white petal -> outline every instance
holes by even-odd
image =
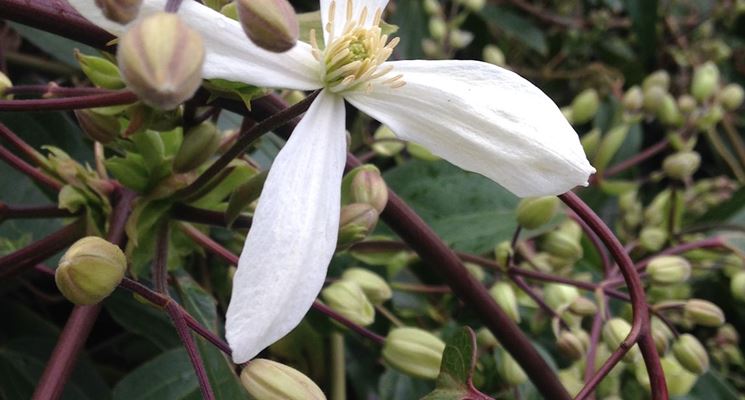
[[[246,362],[266,347],[290,332],[302,319],[319,293],[336,246],[340,211],[340,185],[346,158],[345,112],[343,99],[324,90],[314,102],[276,159],[269,173],[234,277],[232,297],[227,313],[226,336],[233,352],[233,358],[236,363]]]
[[[326,43],[328,43],[328,33],[326,27],[329,21],[329,10],[331,3],[335,3],[335,8],[333,29],[334,37],[337,37],[343,30],[347,20],[347,12],[351,4],[351,15],[353,21],[357,21],[362,13],[363,9],[367,9],[367,16],[363,25],[368,27],[373,25],[374,17],[378,9],[382,13],[388,3],[389,0],[320,0],[321,10],[321,14],[324,38]]]
[[[393,89],[380,83],[386,77],[380,78],[369,95],[361,91],[345,94],[347,100],[366,113],[387,125],[403,139],[419,143],[431,151],[464,169],[479,173],[493,180],[519,196],[537,196],[563,193],[578,185],[586,185],[589,175],[594,172],[585,155],[576,133],[553,102],[539,89],[518,75],[490,64],[473,61],[395,61],[387,64],[395,67],[389,76],[403,74],[404,87]]]
[[[275,53],[264,50],[253,44],[244,33],[239,23],[195,1],[188,0],[182,3],[178,13],[190,27],[200,32],[205,43],[206,57],[203,72],[204,78],[209,79],[217,78],[240,82],[263,87],[311,90],[321,87],[318,62],[314,59],[309,44],[300,42],[290,51],[283,53]],[[106,19],[92,0],[67,0],[71,5],[82,15],[93,23],[117,36],[124,33],[128,27]],[[166,0],[145,0],[141,6],[139,18],[164,10]]]

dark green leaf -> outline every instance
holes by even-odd
[[[397,3],[396,11],[392,16],[392,23],[400,26],[397,34],[400,39],[400,44],[396,47],[396,51],[402,59],[418,59],[424,56],[421,43],[423,39],[427,37],[428,31],[428,22],[426,14],[422,8],[422,2],[418,1],[403,1]]]
[[[186,351],[180,347],[162,354],[140,366],[125,377],[113,388],[113,400],[129,400],[133,399],[144,400],[182,400],[199,393],[199,385]]]
[[[144,304],[136,300],[129,293],[121,291],[117,291],[105,301],[104,306],[114,320],[126,330],[150,340],[155,345],[164,350],[171,349],[179,345],[179,340],[177,335],[171,322],[167,317],[164,311],[149,305]]]
[[[630,16],[632,23],[632,28],[636,36],[637,45],[640,51],[641,58],[647,66],[651,66],[653,63],[658,50],[656,43],[656,30],[658,6],[658,0],[625,0],[626,8]]]
[[[379,383],[379,388],[380,400],[420,399],[428,393],[432,391],[433,385],[431,382],[412,378],[408,376],[391,369],[388,369],[381,377]]]
[[[542,55],[548,55],[548,46],[543,30],[534,24],[529,20],[507,8],[490,4],[484,7],[479,14],[485,21],[503,32],[512,39],[518,41]]]
[[[78,63],[74,56],[74,49],[78,49],[87,54],[96,54],[97,50],[83,44],[40,30],[28,26],[15,23],[11,23],[12,27],[22,35],[26,39],[42,50],[61,61],[71,66],[78,67]]]

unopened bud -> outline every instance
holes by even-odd
[[[494,45],[490,44],[485,46],[482,52],[482,57],[485,62],[495,65],[500,66],[506,65],[506,61],[505,56],[501,49]]]
[[[437,40],[443,39],[447,31],[447,26],[445,21],[439,16],[436,16],[429,19],[429,30],[431,37]]]
[[[580,337],[569,331],[563,331],[559,336],[557,340],[557,348],[563,355],[572,360],[579,360],[584,356],[587,350],[585,344]]]
[[[709,359],[707,351],[695,336],[688,334],[681,334],[672,346],[672,350],[675,357],[682,366],[689,371],[695,374],[700,375],[706,372],[709,367]]]
[[[340,227],[337,248],[343,249],[363,240],[374,230],[379,218],[379,214],[373,206],[365,203],[353,203],[342,207],[340,217]]]
[[[732,83],[725,86],[719,94],[719,98],[723,107],[729,111],[733,111],[740,107],[745,99],[745,92],[742,86],[738,84]]]
[[[630,126],[627,124],[621,124],[615,126],[608,131],[603,137],[594,158],[593,166],[600,171],[604,170],[618,151],[625,140],[628,134]]]
[[[549,306],[555,310],[567,307],[575,301],[580,295],[580,294],[576,287],[569,285],[554,283],[549,283],[544,286],[544,300]]]
[[[725,323],[725,316],[722,310],[715,304],[705,300],[699,299],[691,299],[686,302],[684,309],[686,318],[692,322],[698,325],[712,327],[719,327]]]
[[[717,104],[713,104],[704,111],[704,112],[696,121],[696,127],[703,131],[707,130],[713,127],[717,124],[723,119],[724,115],[724,110],[721,105]]]
[[[367,164],[356,168],[346,174],[342,182],[342,204],[361,203],[369,204],[379,212],[382,212],[386,205],[388,200],[388,192],[387,187],[377,167],[371,164]]]
[[[618,318],[615,318],[608,320],[603,328],[602,333],[603,340],[608,347],[612,351],[620,347],[631,331],[631,325],[625,320]],[[624,358],[625,361],[631,362],[637,359],[639,355],[639,351],[638,346],[634,345],[629,351]]]
[[[237,0],[236,4],[240,21],[244,31],[251,40],[258,46],[271,52],[285,52],[294,47],[299,37],[299,24],[297,16],[291,4],[286,0]]]
[[[668,176],[673,179],[682,180],[690,178],[698,169],[701,163],[701,156],[696,151],[683,151],[667,156],[663,162],[663,169]]]
[[[665,377],[666,385],[671,396],[687,396],[697,381],[697,375],[693,374],[687,370],[673,357],[668,356],[661,358],[661,363]]]
[[[483,268],[479,265],[474,263],[468,262],[464,262],[463,265],[472,277],[479,282],[483,282],[486,277],[486,274]]]
[[[690,277],[691,269],[691,265],[686,259],[679,256],[658,256],[651,260],[647,267],[647,272],[650,278],[654,283],[662,285],[669,285],[684,282]]]
[[[371,146],[372,150],[377,154],[381,156],[388,157],[394,156],[400,152],[405,148],[405,144],[385,125],[381,125],[375,132],[373,135],[375,141]]]
[[[494,335],[488,328],[482,328],[478,330],[476,335],[477,343],[480,348],[486,349],[490,349],[499,346],[499,342]]]
[[[74,112],[80,126],[85,134],[91,139],[99,142],[103,144],[108,144],[115,140],[119,136],[121,128],[119,121],[116,117],[100,114],[90,109],[74,110]]]
[[[438,0],[425,0],[423,5],[424,7],[425,12],[430,15],[434,15],[439,14],[441,10],[441,6]]]
[[[94,85],[102,88],[115,90],[124,88],[125,84],[121,77],[119,68],[113,63],[105,58],[85,55],[76,50],[75,56],[83,72]]]
[[[180,147],[174,158],[173,165],[174,172],[180,173],[187,172],[197,168],[214,155],[215,152],[219,146],[221,137],[217,127],[210,122],[205,122],[188,130],[185,134]]]
[[[745,301],[745,271],[740,271],[734,275],[731,279],[730,286],[732,296],[736,299],[741,301]]]
[[[640,110],[643,104],[644,100],[644,96],[642,90],[639,86],[633,86],[625,92],[622,100],[622,104],[627,111],[636,111]]]
[[[474,37],[473,33],[466,31],[458,29],[454,29],[449,32],[449,42],[452,48],[457,49],[462,49],[468,46],[472,42]]]
[[[588,157],[594,157],[595,153],[596,153],[599,146],[602,135],[600,129],[594,128],[585,134],[581,138],[581,144],[584,150]]]
[[[477,12],[481,10],[485,6],[486,0],[461,0],[461,2],[465,8],[472,12]]]
[[[644,94],[643,107],[645,111],[652,114],[656,114],[658,110],[662,105],[665,99],[668,94],[666,90],[658,86],[651,86],[651,87],[644,89]]]
[[[523,369],[511,355],[507,351],[503,350],[500,353],[498,371],[499,375],[505,380],[505,382],[511,386],[516,386],[526,382],[527,380],[527,376]]]
[[[298,370],[277,362],[265,359],[254,359],[248,363],[241,373],[240,378],[242,384],[248,393],[256,400],[273,400],[277,399],[296,400],[326,400],[324,393],[312,380]]]
[[[699,101],[702,102],[710,98],[715,93],[718,88],[720,76],[719,69],[713,62],[709,61],[700,66],[695,69],[691,83],[690,93]]]
[[[687,94],[685,94],[678,97],[677,101],[679,110],[684,114],[688,114],[692,113],[695,109],[697,105],[695,98]]]
[[[4,93],[8,90],[13,87],[12,81],[1,71],[0,72],[0,99],[7,97]]]
[[[83,305],[95,304],[103,300],[111,294],[123,278],[127,265],[126,257],[119,247],[101,238],[91,236],[79,240],[70,247],[60,260],[58,267],[55,273],[55,281],[61,293],[70,301],[76,304]]]
[[[375,312],[374,307],[365,294],[362,288],[355,281],[342,280],[334,283],[325,288],[321,293],[323,299],[332,309],[353,322],[360,325],[365,326],[372,324],[375,318]]]
[[[558,197],[554,196],[547,196],[543,197],[527,198],[521,200],[516,211],[518,224],[527,229],[535,229],[549,222],[553,217],[558,209],[559,203]]]
[[[571,104],[571,113],[572,117],[571,122],[574,124],[583,124],[593,119],[599,109],[600,103],[599,95],[596,90],[591,88],[592,89],[586,89],[575,97]]]
[[[495,250],[495,258],[497,263],[502,269],[506,269],[510,260],[513,256],[513,249],[512,245],[510,241],[502,241],[496,245]]]
[[[202,67],[205,55],[205,49],[201,36],[182,21],[177,14],[161,12],[146,17],[130,28],[121,38],[117,55],[122,76],[130,89],[138,95],[143,102],[156,108],[170,110],[192,97],[202,82]]]
[[[545,235],[542,241],[542,249],[553,256],[557,257],[570,263],[579,260],[583,254],[583,250],[580,242],[566,233],[560,230],[556,230]]]
[[[511,285],[505,282],[496,282],[489,290],[490,295],[499,306],[511,319],[517,323],[519,323],[521,319],[517,302],[517,298]]]
[[[736,345],[739,341],[739,335],[737,329],[733,325],[729,324],[725,324],[718,329],[716,337],[717,341],[723,343]]]
[[[653,316],[651,319],[651,330],[653,339],[655,343],[655,346],[659,354],[664,354],[667,352],[669,345],[669,340],[673,337],[673,333],[668,326],[657,317]]]
[[[594,316],[597,312],[598,308],[595,302],[585,297],[580,296],[573,300],[569,307],[569,311],[576,315],[584,317],[587,316]]]
[[[654,86],[659,87],[666,91],[669,89],[670,81],[670,76],[668,72],[664,70],[658,70],[646,77],[643,82],[642,86],[645,91],[649,88]]]
[[[101,9],[104,16],[110,20],[122,24],[126,24],[134,20],[138,15],[142,0],[95,0],[95,4]]]
[[[382,355],[387,364],[405,374],[424,379],[435,379],[439,374],[442,355],[446,345],[441,339],[426,331],[415,328],[404,327],[391,330],[387,337],[383,346]]]
[[[392,289],[384,279],[378,275],[368,270],[360,268],[351,268],[342,273],[341,280],[356,282],[370,301],[374,304],[381,304],[388,300],[392,297]]]
[[[670,93],[666,93],[663,97],[661,103],[657,109],[656,114],[660,121],[661,122],[666,125],[675,126],[679,125],[683,119],[678,107],[677,103]]]
[[[659,251],[663,247],[666,242],[668,237],[667,232],[663,229],[659,227],[653,226],[649,226],[642,229],[639,235],[639,243],[645,250],[653,252]]]

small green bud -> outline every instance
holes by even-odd
[[[377,167],[371,164],[367,164],[356,168],[346,174],[342,182],[342,204],[361,203],[369,204],[379,212],[382,212],[386,205],[388,200],[388,189]]]
[[[426,161],[436,161],[440,159],[440,158],[432,153],[424,147],[416,143],[412,142],[408,142],[406,145],[407,152],[415,158]]]
[[[613,127],[603,136],[592,164],[598,171],[602,172],[611,161],[620,148],[623,143],[626,139],[629,129],[629,125],[625,124],[621,124]]]
[[[592,130],[585,134],[581,138],[581,144],[584,150],[588,157],[594,157],[595,153],[596,153],[599,146],[602,134],[599,128],[593,128]]]
[[[668,72],[664,70],[658,70],[646,77],[643,82],[642,86],[645,91],[654,86],[659,87],[666,91],[669,89],[670,83],[670,76]]]
[[[126,86],[120,74],[119,68],[113,63],[105,58],[85,55],[76,50],[74,54],[82,70],[88,78],[94,85],[102,88],[116,90],[124,88]]]
[[[474,37],[473,33],[466,31],[458,29],[454,29],[449,32],[449,42],[451,47],[455,49],[462,49],[468,46],[472,42]]]
[[[479,265],[474,263],[467,262],[462,263],[471,276],[479,282],[483,282],[486,277],[486,274],[483,268]]]
[[[483,60],[488,63],[499,66],[506,66],[506,61],[505,56],[501,49],[495,45],[489,44],[483,48],[482,55]]]
[[[721,105],[717,104],[713,104],[705,110],[703,114],[699,116],[698,120],[696,120],[696,127],[701,130],[704,131],[715,126],[717,124],[723,119],[724,115],[724,110]]]
[[[511,319],[517,323],[519,323],[521,319],[517,302],[517,298],[515,294],[514,290],[510,284],[505,282],[496,282],[489,290],[490,295],[499,306]]]
[[[631,330],[631,325],[625,320],[618,318],[615,318],[608,320],[603,328],[602,333],[603,340],[608,347],[612,351],[620,347],[623,342],[629,334]],[[624,358],[625,361],[632,362],[638,358],[639,354],[639,350],[637,345],[634,345],[629,351]]]
[[[695,109],[697,105],[696,99],[687,94],[685,94],[678,97],[677,101],[679,110],[684,114],[688,114],[692,113]]]
[[[425,0],[423,5],[424,7],[425,12],[430,15],[435,15],[439,14],[441,10],[441,6],[438,0]]]
[[[695,374],[700,375],[706,372],[709,367],[709,359],[707,351],[695,336],[688,334],[681,334],[672,346],[672,350],[675,357],[682,366],[689,371]]]
[[[490,349],[499,346],[499,342],[494,335],[488,328],[482,328],[477,331],[476,337],[478,346],[483,349]]]
[[[141,100],[152,107],[169,110],[177,107],[192,96],[202,83],[202,69],[205,53],[204,45],[200,34],[189,27],[174,13],[158,12],[139,21],[122,36],[119,44],[117,56],[122,75],[129,88],[139,96]]]
[[[9,97],[4,95],[6,91],[13,87],[12,81],[9,79],[7,75],[0,71],[0,99],[7,97]]]
[[[573,300],[569,307],[569,311],[576,315],[583,317],[588,316],[594,316],[597,312],[598,308],[595,302],[585,297],[580,296]]]
[[[337,248],[343,249],[363,240],[374,230],[379,218],[379,214],[372,205],[364,203],[353,203],[342,207],[340,217],[340,227]]]
[[[103,144],[107,144],[112,142],[119,137],[121,129],[119,121],[116,117],[100,114],[91,109],[83,109],[74,111],[77,120],[84,133],[91,139],[99,142]]]
[[[293,400],[326,400],[324,393],[310,378],[297,370],[277,362],[265,359],[254,359],[248,363],[241,373],[240,378],[242,385],[255,400],[274,400],[278,399]]]
[[[736,345],[739,341],[739,335],[737,329],[733,325],[729,324],[725,324],[718,329],[716,337],[717,342]]]
[[[548,233],[543,238],[542,243],[542,249],[553,256],[557,257],[570,263],[579,260],[583,254],[583,250],[580,242],[567,233],[560,230],[556,230]]]
[[[299,37],[299,22],[296,14],[291,4],[286,0],[237,0],[236,4],[240,22],[246,35],[258,46],[266,50],[279,53],[287,51],[294,47]]]
[[[558,349],[563,355],[572,360],[578,360],[585,356],[587,349],[585,344],[580,337],[569,331],[563,331],[559,336],[556,343]]]
[[[728,111],[733,111],[737,109],[742,105],[745,98],[745,92],[743,87],[738,84],[732,83],[725,86],[719,94],[719,98],[724,109]]]
[[[638,86],[633,86],[625,92],[622,101],[623,107],[628,111],[639,111],[642,107],[644,100],[644,95],[641,88]]]
[[[678,256],[658,256],[651,260],[647,267],[647,271],[648,275],[653,282],[660,285],[670,285],[684,282],[690,277],[691,269],[691,265],[685,258]]]
[[[557,375],[560,381],[570,395],[574,397],[579,393],[583,387],[583,382],[575,368],[566,368],[558,371]]]
[[[435,17],[430,18],[428,26],[431,37],[437,40],[442,40],[447,32],[447,27],[446,22],[442,18],[438,16],[433,16]]]
[[[230,227],[240,215],[243,210],[259,198],[269,172],[267,169],[252,176],[244,183],[239,186],[231,193],[227,207],[225,211],[225,221]]]
[[[375,310],[373,305],[366,296],[364,291],[355,281],[347,280],[342,280],[334,283],[325,288],[321,293],[323,300],[335,311],[357,324],[364,326],[372,324],[375,318]]]
[[[517,207],[516,211],[518,224],[527,229],[535,229],[549,222],[554,216],[559,206],[559,199],[555,196],[547,196],[543,197],[527,198],[521,200]]]
[[[699,101],[703,102],[710,98],[718,89],[720,75],[718,67],[713,62],[709,61],[700,66],[695,69],[691,83],[690,93]]]
[[[388,300],[392,297],[392,289],[384,279],[378,275],[368,270],[360,268],[350,268],[343,273],[341,277],[342,280],[355,282],[363,291],[372,304],[381,304]]]
[[[76,304],[83,305],[97,304],[111,294],[123,278],[127,267],[127,259],[119,247],[101,238],[90,236],[79,240],[70,247],[60,260],[55,275],[55,281],[60,292],[70,301]]]
[[[745,271],[740,271],[734,275],[731,279],[730,284],[731,293],[734,298],[741,301],[745,301]]]
[[[653,252],[659,251],[664,245],[667,240],[668,236],[666,231],[659,227],[649,226],[642,229],[639,235],[639,241],[641,245],[645,250]]]
[[[685,180],[691,177],[698,169],[701,163],[701,158],[698,152],[692,151],[683,151],[667,156],[663,162],[663,169],[670,178],[680,180]]]
[[[404,328],[395,328],[390,331],[383,346],[382,355],[388,365],[408,375],[424,379],[436,379],[439,374],[442,355],[446,345],[441,339],[426,331],[416,328],[402,327]]]
[[[236,21],[240,21],[239,20],[237,5],[234,1],[224,5],[220,8],[220,13],[225,16]]]
[[[507,269],[509,261],[513,256],[513,250],[512,245],[510,241],[502,241],[496,245],[495,250],[495,259],[498,265],[503,269]]]
[[[174,158],[173,165],[174,171],[178,173],[188,172],[200,166],[206,161],[213,156],[220,144],[221,137],[217,127],[210,122],[205,122],[190,129],[185,133],[184,138],[179,149]]]
[[[661,103],[657,109],[656,113],[658,118],[663,124],[673,126],[681,125],[683,118],[678,108],[677,103],[673,97],[667,92],[663,97]]]
[[[571,104],[571,113],[572,117],[571,122],[578,125],[586,123],[593,119],[599,109],[600,103],[599,95],[595,89],[590,88],[583,91],[575,97]]]
[[[512,386],[519,385],[527,381],[527,376],[523,369],[511,355],[507,351],[503,350],[500,353],[500,362],[498,368],[499,375],[504,379],[506,383]]]
[[[725,316],[722,310],[715,304],[705,300],[699,299],[689,299],[684,306],[684,316],[690,321],[698,325],[712,327],[719,327],[725,323]]]
[[[386,125],[381,125],[375,132],[373,136],[375,141],[371,147],[374,152],[380,156],[389,157],[393,156],[401,152],[406,146]]]
[[[657,86],[652,86],[645,89],[644,92],[643,109],[647,112],[651,114],[656,114],[658,110],[662,105],[668,93],[666,90],[661,87]]]
[[[460,1],[466,9],[467,9],[472,12],[476,12],[480,11],[484,8],[486,1],[487,0],[460,0]]]
[[[653,339],[655,343],[656,348],[659,354],[664,354],[667,352],[669,344],[669,340],[674,337],[673,333],[667,325],[655,316],[651,316],[651,327]]]
[[[576,298],[580,297],[580,293],[576,287],[569,285],[554,283],[549,283],[544,286],[543,292],[545,301],[549,306],[555,310],[562,309],[572,304]]]
[[[101,9],[105,17],[110,20],[122,24],[126,24],[134,20],[138,15],[142,0],[95,0],[95,4]]]
[[[698,377],[694,374],[691,373],[681,366],[679,362],[673,357],[668,356],[661,359],[661,363],[665,377],[666,382],[669,393],[672,396],[684,396],[688,394],[696,383]]]

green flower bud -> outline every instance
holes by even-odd
[[[745,301],[745,271],[740,271],[734,275],[731,279],[730,284],[731,293],[734,298],[741,301]]]
[[[651,260],[647,267],[647,272],[652,282],[662,285],[670,285],[684,282],[690,277],[691,269],[691,265],[686,259],[679,256],[658,256]]]
[[[683,152],[679,152],[666,157],[663,163],[663,169],[670,178],[680,180],[685,180],[691,177],[698,169],[701,163],[701,157],[696,151],[685,151]]]
[[[644,92],[643,109],[647,112],[652,114],[656,114],[658,110],[662,105],[665,99],[668,94],[666,90],[661,87],[657,86],[652,86],[645,89]]]
[[[401,152],[406,147],[405,143],[398,139],[396,135],[385,125],[381,125],[375,132],[373,136],[375,140],[371,147],[374,152],[380,156],[389,157],[393,156]]]
[[[713,327],[719,327],[725,323],[725,317],[723,311],[713,303],[700,299],[689,299],[684,306],[684,312],[686,319],[698,325]]]
[[[361,203],[369,204],[379,212],[382,212],[386,205],[388,200],[388,189],[377,167],[371,164],[367,164],[356,168],[346,174],[342,182],[342,204]]]
[[[552,219],[559,207],[559,199],[555,196],[547,196],[543,197],[527,198],[521,200],[516,211],[518,224],[527,229],[535,229],[547,223]]]
[[[373,305],[366,296],[364,290],[354,281],[346,280],[342,280],[334,283],[325,288],[321,293],[323,300],[335,311],[357,324],[364,326],[372,324],[375,318],[375,310]]]
[[[576,287],[569,285],[554,283],[549,283],[544,286],[543,294],[545,302],[552,308],[556,310],[567,307],[573,303],[576,298],[580,297],[580,293]]]
[[[665,91],[669,90],[670,80],[670,76],[668,72],[664,70],[658,70],[646,77],[643,82],[642,86],[645,91],[652,87],[659,87]]]
[[[468,46],[472,42],[474,37],[473,33],[459,29],[455,29],[450,31],[449,36],[449,42],[452,48],[457,49],[462,49]]]
[[[707,351],[695,336],[688,334],[681,334],[673,345],[672,348],[673,353],[678,362],[687,370],[695,374],[700,375],[706,372],[709,367],[709,359]]]
[[[661,103],[657,109],[656,114],[659,119],[663,124],[673,126],[681,125],[683,118],[678,108],[677,103],[670,93],[666,93],[663,97]]]
[[[625,92],[622,101],[623,107],[628,111],[639,111],[642,107],[644,100],[644,95],[641,88],[638,86],[633,86]]]
[[[74,110],[74,112],[80,126],[85,134],[91,139],[99,142],[103,144],[107,144],[112,142],[119,137],[121,129],[119,121],[116,117],[100,114],[90,109]]]
[[[580,297],[575,298],[569,306],[569,311],[576,315],[583,317],[588,316],[594,316],[597,312],[598,308],[595,302],[585,297],[580,296]]]
[[[610,129],[603,137],[594,158],[593,166],[601,173],[613,158],[627,137],[629,129],[629,125],[625,124],[620,124]]]
[[[587,350],[586,346],[582,339],[570,331],[563,331],[559,336],[556,344],[560,353],[572,360],[578,360],[584,357]]]
[[[407,152],[415,158],[426,161],[436,161],[440,159],[439,157],[433,154],[426,148],[416,143],[412,142],[408,142],[406,145]]]
[[[506,61],[505,56],[501,49],[495,45],[489,44],[483,48],[482,55],[483,60],[488,63],[499,66],[506,66]]]
[[[326,400],[325,395],[317,385],[309,378],[297,370],[277,362],[265,359],[254,359],[248,363],[241,373],[240,378],[242,385],[255,400],[274,400],[278,399],[293,400]]]
[[[478,330],[476,335],[477,343],[479,347],[485,349],[489,349],[494,348],[499,346],[499,342],[494,335],[488,328],[482,328]]]
[[[586,89],[575,97],[571,104],[571,113],[572,117],[571,122],[574,124],[583,124],[593,119],[599,109],[600,103],[599,95],[596,90],[591,88],[592,89]]]
[[[696,127],[701,130],[704,131],[715,126],[717,124],[723,119],[724,115],[724,110],[721,106],[717,104],[713,104],[707,109],[704,112],[696,121]]]
[[[486,274],[483,268],[479,265],[474,263],[468,262],[464,262],[463,265],[468,271],[471,276],[479,282],[483,282],[486,277]]]
[[[221,137],[217,127],[210,122],[205,122],[190,129],[185,133],[184,138],[179,149],[174,158],[173,165],[173,170],[178,173],[188,172],[200,166],[206,161],[213,156],[220,144]]]
[[[571,263],[580,259],[584,253],[580,242],[567,233],[560,230],[556,230],[545,235],[542,240],[542,249],[551,255]]]
[[[652,335],[655,343],[656,348],[659,354],[664,354],[667,352],[669,345],[669,340],[673,337],[673,333],[668,326],[664,323],[658,318],[653,316],[651,320]]]
[[[685,94],[677,98],[678,107],[681,112],[685,114],[689,114],[693,112],[696,108],[697,104],[696,100],[691,95]]]
[[[484,5],[485,7],[486,0],[461,0],[460,2],[462,3],[465,8],[472,12],[477,12],[483,9]]]
[[[1,99],[9,96],[5,96],[4,93],[8,90],[13,87],[12,81],[9,79],[7,75],[0,71],[0,99]]]
[[[507,269],[509,261],[513,256],[513,250],[512,245],[510,241],[501,241],[495,248],[495,258],[498,265],[503,269]]]
[[[343,249],[363,240],[374,230],[379,218],[379,214],[372,205],[362,203],[355,203],[346,205],[341,208],[339,235],[338,240],[337,249]]]
[[[609,320],[608,320],[603,328],[602,333],[603,341],[612,351],[620,347],[623,342],[629,334],[631,330],[631,325],[625,320],[618,318],[614,318]],[[636,360],[640,353],[637,345],[634,345],[629,351],[624,358],[625,361],[632,362]]]
[[[76,304],[83,305],[97,304],[111,294],[123,278],[127,267],[127,259],[119,247],[101,238],[90,236],[79,240],[70,247],[60,260],[55,275],[55,281],[60,292],[70,301]]]
[[[718,329],[716,337],[717,342],[727,344],[731,344],[736,345],[739,341],[739,335],[737,329],[733,325],[729,324],[725,324]]]
[[[597,128],[593,128],[593,129],[581,137],[581,144],[584,150],[588,157],[594,157],[595,153],[596,153],[600,143],[601,137],[601,131]]]
[[[240,21],[239,20],[237,5],[234,1],[224,5],[220,8],[220,13],[225,16],[236,21]]]
[[[441,10],[441,6],[438,0],[425,0],[423,5],[424,7],[425,12],[430,15],[434,15],[439,14]]]
[[[500,353],[498,371],[499,375],[504,379],[506,383],[512,386],[519,385],[527,381],[527,376],[523,369],[511,355],[507,351],[503,350]]]
[[[666,385],[671,396],[684,396],[688,394],[696,383],[698,377],[685,369],[684,369],[676,359],[668,356],[661,359],[661,363],[665,377]]]
[[[76,50],[74,54],[82,70],[88,78],[94,85],[102,88],[115,90],[124,88],[126,86],[120,74],[119,68],[112,62],[104,58],[85,55]]]
[[[732,111],[736,110],[742,105],[745,98],[745,92],[742,86],[732,83],[724,87],[720,93],[719,96],[720,101],[725,110]]]
[[[560,381],[567,391],[571,396],[576,396],[583,387],[584,386],[583,382],[577,372],[575,368],[566,368],[558,371],[557,375],[558,375]]]
[[[443,39],[447,31],[447,26],[445,20],[438,16],[430,18],[428,25],[430,34],[433,39],[439,40]]]
[[[368,270],[360,268],[351,268],[342,273],[341,280],[356,282],[370,301],[374,304],[381,304],[388,300],[392,297],[392,289],[384,279],[378,275]]]
[[[230,196],[228,205],[225,211],[225,221],[230,227],[240,215],[242,211],[259,198],[269,172],[267,169],[250,177],[250,179],[235,189]]]
[[[695,69],[691,83],[690,93],[699,101],[703,102],[710,98],[718,89],[720,75],[718,67],[713,62],[709,61],[700,66]]]
[[[511,285],[505,282],[497,282],[490,288],[489,293],[494,300],[511,319],[517,323],[519,323],[521,319],[517,302],[517,299],[514,290]]]
[[[143,102],[155,108],[170,110],[192,97],[201,84],[202,65],[204,61],[205,49],[200,34],[187,26],[175,13],[158,12],[142,19],[133,26],[121,37],[117,55],[122,76],[130,89],[138,95]]]
[[[122,24],[126,24],[134,20],[138,15],[142,0],[95,0],[95,4],[101,9],[105,17],[110,20]]]
[[[446,345],[441,339],[426,331],[415,328],[405,327],[401,328],[395,328],[390,331],[383,346],[382,355],[387,364],[399,371],[408,375],[424,379],[436,379],[439,373],[442,355]]]
[[[668,237],[667,233],[663,228],[653,226],[649,226],[642,229],[639,235],[639,241],[641,245],[645,250],[653,252],[659,251],[663,247],[666,242]]]
[[[237,0],[236,4],[240,22],[246,35],[258,46],[271,52],[285,52],[294,47],[299,37],[299,24],[297,16],[291,4],[286,0]]]

